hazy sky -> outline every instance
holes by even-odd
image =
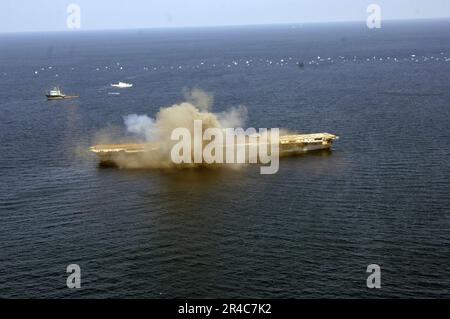
[[[450,0],[0,0],[0,32],[35,31],[58,31],[69,30],[66,23],[68,15],[67,6],[72,3],[78,4],[81,10],[81,30],[145,28],[160,27],[212,26],[258,24],[291,23],[323,22],[330,21],[364,21],[368,15],[366,9],[368,5],[374,3],[380,5],[382,12],[382,19],[405,19],[450,17]]]

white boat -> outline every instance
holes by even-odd
[[[121,88],[129,88],[133,87],[133,84],[122,82],[117,82],[119,83],[115,83],[111,84],[112,87]]]

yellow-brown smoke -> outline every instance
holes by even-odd
[[[147,144],[150,152],[141,153],[131,156],[118,155],[116,161],[119,167],[130,168],[162,168],[175,166],[170,157],[170,152],[173,146],[178,141],[172,141],[170,137],[173,130],[177,128],[185,128],[189,130],[192,136],[194,136],[194,120],[202,120],[203,131],[209,128],[228,128],[243,127],[246,118],[247,112],[244,106],[229,109],[228,111],[221,113],[215,113],[211,112],[213,101],[212,95],[198,89],[183,92],[187,101],[167,107],[162,107],[154,118],[144,115],[131,114],[124,117],[127,132],[132,134],[139,142]]]

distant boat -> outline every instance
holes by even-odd
[[[123,82],[119,82],[117,83],[111,84],[112,87],[123,88],[129,88],[133,87],[133,84]]]
[[[67,95],[63,94],[61,90],[57,87],[55,87],[47,93],[46,96],[48,100],[52,100],[67,99],[71,99],[76,98],[79,96],[71,95]]]

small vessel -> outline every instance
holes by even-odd
[[[327,133],[315,133],[311,134],[298,134],[284,135],[279,137],[279,156],[289,156],[313,151],[324,150],[330,150],[334,141],[339,139],[339,137],[335,135]],[[91,146],[89,150],[98,156],[101,166],[115,166],[122,160],[126,158],[134,158],[139,160],[139,157],[144,158],[150,153],[159,153],[158,145],[148,143],[136,144],[129,144],[104,144]]]
[[[47,99],[50,100],[69,99],[76,98],[79,96],[71,95],[66,95],[57,87],[55,87],[49,91],[46,95]]]
[[[121,82],[117,82],[119,83],[115,83],[111,84],[112,87],[121,88],[129,88],[133,87],[133,84],[129,83]]]

